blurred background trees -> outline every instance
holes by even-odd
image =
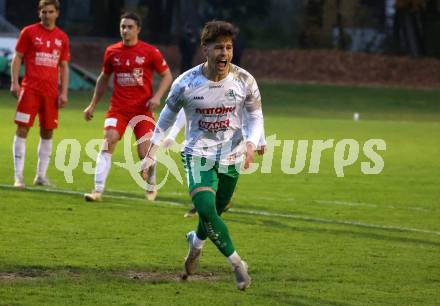
[[[125,10],[136,10],[145,20],[141,38],[155,43],[168,44],[176,44],[181,34],[184,25],[189,23],[199,30],[206,21],[213,19],[226,19],[239,26],[247,47],[260,48],[324,48],[328,49],[335,48],[347,51],[407,55],[418,57],[440,57],[440,0],[259,0],[109,0],[61,0],[62,5],[61,26],[73,36],[93,36],[118,37],[118,16]],[[0,13],[13,24],[20,28],[24,25],[36,20],[36,1],[18,1],[0,0]]]

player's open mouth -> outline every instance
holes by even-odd
[[[217,62],[217,67],[221,69],[227,68],[226,67],[228,62],[226,61],[228,60],[220,60],[218,61]]]

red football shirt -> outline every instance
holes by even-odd
[[[69,41],[67,35],[57,27],[51,30],[46,29],[41,23],[36,23],[23,28],[19,36],[16,47],[16,51],[24,54],[25,74],[21,85],[25,88],[30,89],[40,94],[53,97],[58,97],[58,92],[59,66],[60,61],[70,61]]]
[[[113,93],[110,103],[110,111],[126,113],[144,113],[147,109],[147,102],[153,94],[152,85],[152,80],[154,71],[160,74],[169,68],[167,64],[159,50],[153,46],[139,40],[135,46],[126,46],[121,42],[109,46],[106,50],[104,56],[103,71],[107,74],[114,73],[114,84]]]

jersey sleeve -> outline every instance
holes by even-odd
[[[158,49],[154,49],[154,50],[152,53],[152,59],[151,64],[152,62],[152,67],[154,70],[155,71],[160,74],[167,70],[169,68],[167,63],[161,53]]]
[[[172,139],[175,140],[177,136],[183,127],[185,126],[186,120],[185,114],[183,109],[181,109],[178,114],[175,122],[171,128],[167,136],[167,137]]]
[[[264,122],[261,103],[261,97],[256,81],[251,75],[246,82],[247,87],[246,90],[245,106],[245,110],[248,114],[244,118],[245,122],[243,124],[246,128],[247,132],[246,139],[245,137],[246,142],[250,142],[257,148],[263,134],[264,128]]]
[[[113,71],[113,67],[111,61],[111,57],[110,55],[111,53],[109,49],[106,49],[103,60],[102,71],[106,74],[111,74]]]
[[[247,80],[246,89],[245,107],[248,112],[253,112],[261,109],[261,97],[259,89],[256,81],[252,76]]]
[[[16,46],[15,50],[20,53],[24,54],[28,50],[31,45],[32,42],[28,32],[27,28],[24,28],[20,33]]]
[[[184,100],[184,96],[185,86],[179,82],[179,78],[173,82],[167,98],[165,102],[171,110],[177,113],[178,113],[183,106]]]
[[[60,61],[70,61],[70,43],[68,38],[65,34],[63,47],[60,59]]]

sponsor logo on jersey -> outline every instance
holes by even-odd
[[[59,39],[55,39],[55,45],[58,45],[56,46],[61,47],[62,45],[62,41]]]
[[[204,100],[204,96],[194,96],[194,98],[192,99],[197,100]]]
[[[52,53],[42,52],[36,52],[35,55],[35,64],[40,66],[51,67],[57,67],[58,65],[60,54],[59,50],[54,49]]]
[[[231,107],[225,107],[207,108],[196,108],[195,112],[197,113],[195,114],[210,115],[223,115],[234,112],[236,108],[235,106]]]
[[[144,85],[143,78],[143,69],[141,68],[135,68],[132,73],[127,73],[123,72],[119,73],[116,73],[117,83],[119,86],[126,87],[138,86],[142,86]]]
[[[228,129],[230,125],[230,121],[228,118],[227,120],[221,121],[209,122],[200,120],[198,123],[199,127],[199,129],[204,131],[213,132],[223,131]]]
[[[42,45],[43,43],[42,38],[40,37],[35,37],[35,45]]]
[[[136,68],[134,69],[133,70],[133,75],[136,80],[137,83],[141,86],[143,86],[144,82],[143,81],[143,69],[141,68]]]
[[[136,63],[140,65],[144,64],[145,60],[145,57],[136,56],[135,61]]]
[[[236,97],[236,95],[233,89],[230,89],[226,91],[225,96],[229,101],[235,101]]]
[[[114,66],[120,66],[121,65],[120,58],[119,57],[115,57],[113,58],[114,64],[113,62]]]
[[[220,85],[209,85],[209,89],[211,90],[212,89],[216,89],[224,87],[223,86],[223,84],[218,84]]]

